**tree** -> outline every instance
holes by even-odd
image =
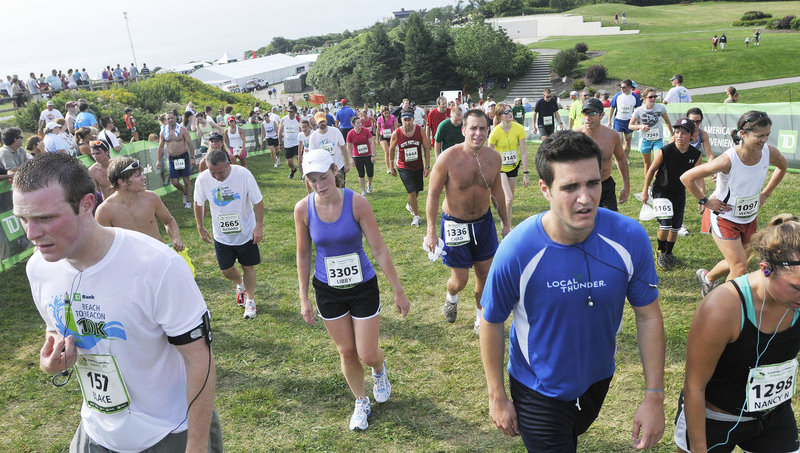
[[[391,41],[383,24],[377,22],[366,34],[364,47],[360,53],[361,57],[357,62],[355,71],[359,77],[369,88],[363,95],[366,101],[371,102],[381,101],[385,102],[395,96],[400,90],[400,66],[402,59],[402,50]]]
[[[403,42],[405,53],[402,67],[403,79],[402,77],[403,90],[408,97],[420,101],[429,99],[433,93],[438,92],[438,75],[434,70],[438,65],[437,58],[439,53],[432,44],[433,38],[431,33],[418,14],[412,13],[406,20],[404,27],[404,37]]]
[[[351,79],[357,62],[357,51],[362,41],[360,37],[355,37],[340,43],[323,51],[308,73],[307,82],[312,86],[326,95],[334,98],[344,96],[355,97],[345,91],[343,87],[351,87],[355,85]]]
[[[270,55],[280,53],[288,53],[291,49],[293,45],[291,41],[281,36],[275,36],[267,47],[267,55]]]
[[[515,45],[503,31],[494,29],[491,25],[479,21],[466,26],[453,29],[454,44],[451,53],[451,60],[457,63],[453,69],[461,76],[463,83],[467,86],[475,86],[487,76],[493,76],[503,78],[510,74],[515,50]]]

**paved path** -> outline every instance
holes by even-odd
[[[792,83],[800,83],[800,76],[795,77],[791,77],[758,81],[732,84],[739,91],[746,89],[759,88]],[[693,95],[697,95],[721,93],[726,93],[726,89],[731,85],[720,85],[718,86],[713,86],[694,88],[689,88],[690,93]]]

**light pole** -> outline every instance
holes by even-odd
[[[129,25],[128,21],[127,12],[123,12],[123,16],[125,20],[131,48],[133,56],[134,64],[138,69],[138,63],[137,63],[134,49],[131,36]]]

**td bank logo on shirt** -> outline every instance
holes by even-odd
[[[127,337],[122,323],[118,321],[108,321],[100,304],[96,303],[93,296],[75,292],[67,300],[64,294],[55,296],[48,307],[52,316],[57,332],[65,336],[72,335],[76,346],[83,349],[91,349],[101,341],[113,338],[125,340]]]
[[[779,130],[778,134],[777,143],[777,147],[780,152],[786,154],[795,154],[797,146],[798,131],[794,130]]]
[[[578,275],[570,279],[547,281],[547,288],[554,289],[560,289],[562,293],[569,293],[577,290],[584,289],[606,287],[604,280],[592,281],[582,281],[582,275]]]
[[[0,214],[0,222],[5,236],[8,241],[12,241],[24,235],[25,233],[18,218],[12,214],[12,210],[9,210]]]

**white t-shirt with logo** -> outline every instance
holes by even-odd
[[[54,108],[53,110],[44,109],[40,114],[40,120],[44,121],[45,123],[52,122],[59,118],[64,118],[60,111]]]
[[[290,148],[298,146],[298,134],[300,131],[300,123],[295,115],[295,119],[290,119],[288,115],[281,120],[283,125],[283,144],[284,148]]]
[[[80,273],[65,259],[55,262],[46,262],[38,251],[29,259],[26,269],[34,301],[48,331],[74,336],[80,358],[113,357],[130,401],[129,406],[117,413],[107,414],[91,408],[84,399],[81,411],[82,423],[89,437],[106,448],[121,452],[137,452],[151,447],[172,431],[186,431],[186,370],[182,356],[174,345],[168,343],[167,336],[182,335],[200,324],[207,307],[184,259],[163,243],[138,232],[114,228],[115,238],[104,258]],[[95,377],[99,395],[113,376],[87,376],[91,370],[78,368],[73,378],[86,385]],[[68,290],[71,294],[69,305],[64,302]],[[87,397],[92,398],[92,389],[86,389]],[[112,403],[124,402],[123,398]]]
[[[244,244],[251,240],[256,223],[253,205],[262,201],[263,197],[254,177],[248,169],[238,165],[230,165],[231,172],[224,181],[219,181],[212,177],[208,170],[202,171],[195,181],[194,198],[196,203],[201,206],[208,200],[212,219],[214,239],[221,244],[235,246]]]
[[[345,145],[345,141],[339,129],[335,127],[329,126],[324,134],[318,129],[311,134],[309,141],[309,149],[324,149],[331,153],[334,161],[338,169],[342,170],[344,166],[344,162],[341,150]]]

